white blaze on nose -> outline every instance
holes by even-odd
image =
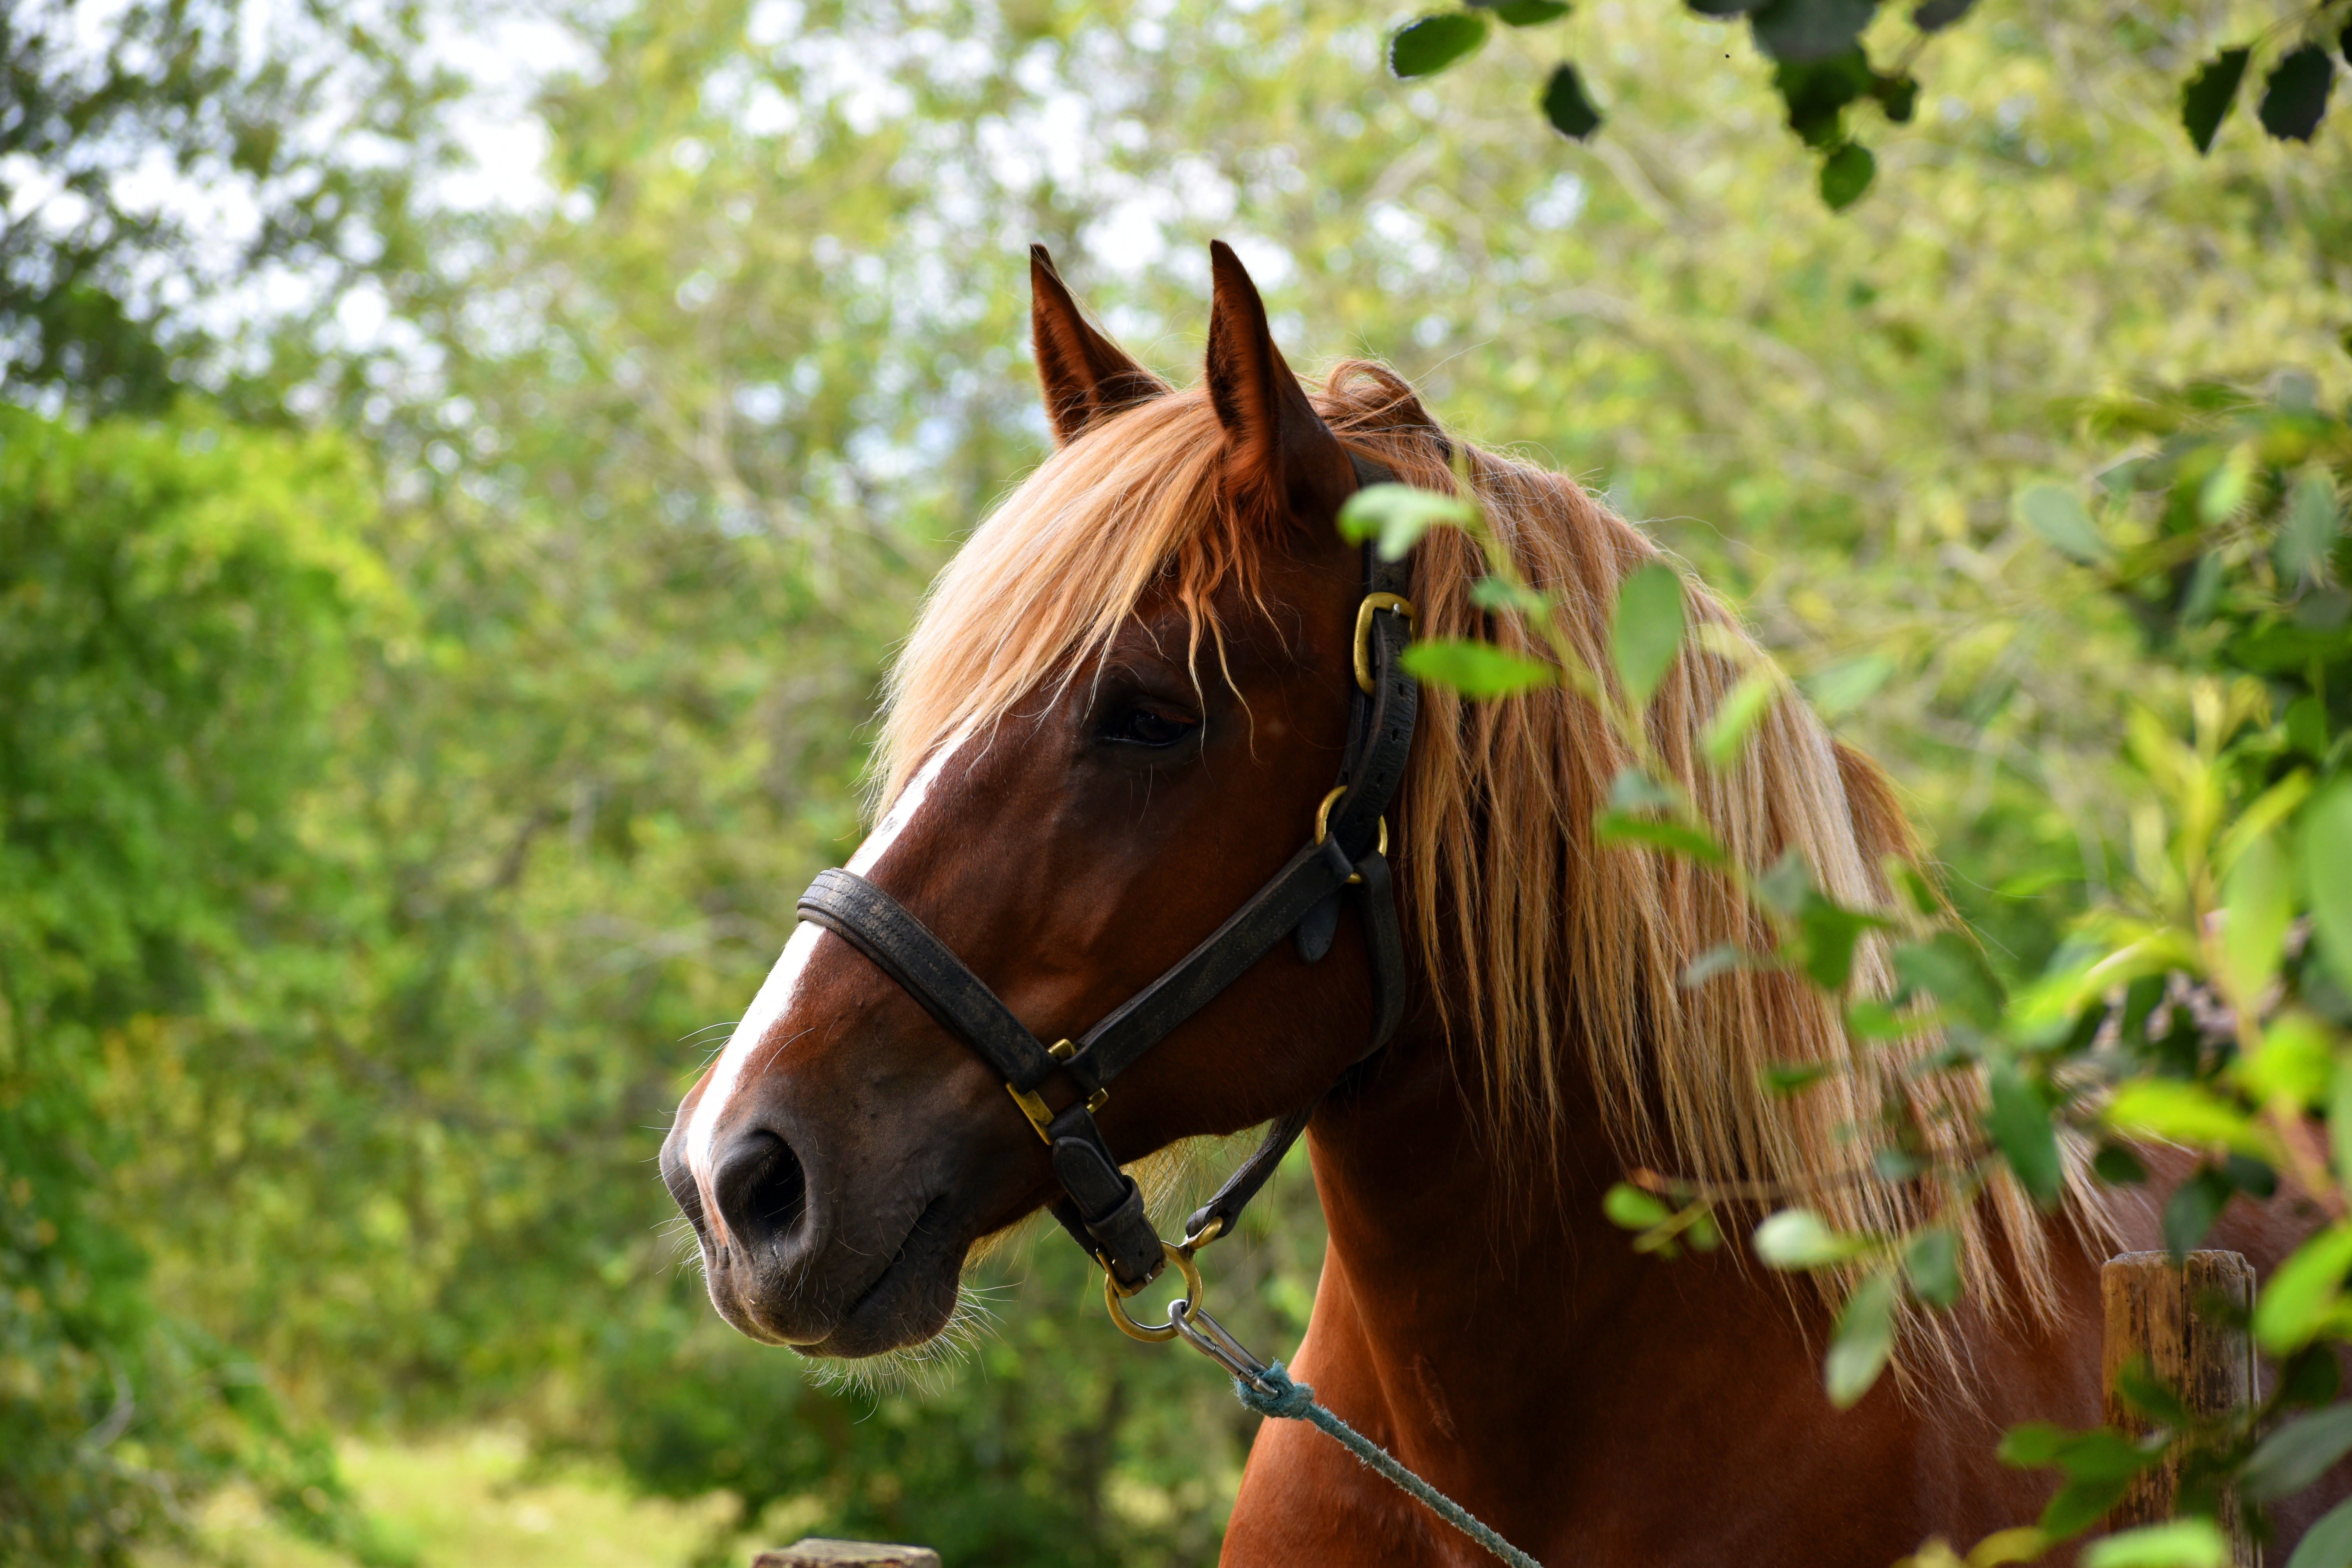
[[[728,1232],[716,1200],[711,1150],[716,1130],[740,1087],[751,1058],[768,1034],[789,1013],[800,978],[823,934],[823,928],[803,921],[797,926],[743,1018],[737,1024],[696,1108],[688,1138],[688,1163],[700,1191],[706,1222],[715,1240],[725,1241]],[[863,876],[876,867],[921,809],[932,784],[965,739],[961,735],[940,748],[902,791],[881,823],[849,860],[847,870]]]

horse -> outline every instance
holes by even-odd
[[[897,959],[811,903],[729,1043],[684,1098],[659,1163],[697,1237],[712,1304],[741,1333],[815,1358],[865,1358],[923,1344],[949,1325],[974,1246],[1077,1190],[1040,1132],[1082,1121],[1118,1162],[1268,1121],[1303,1123],[1329,1240],[1308,1329],[1289,1364],[1328,1407],[1539,1561],[1580,1564],[1886,1565],[1934,1537],[1967,1543],[2036,1517],[2055,1481],[1996,1460],[1999,1434],[2018,1420],[2099,1423],[2099,1258],[2155,1241],[2162,1189],[2105,1190],[2074,1158],[2056,1212],[2042,1213],[2004,1176],[1953,1215],[1969,1262],[1960,1308],[1904,1321],[1895,1371],[1849,1411],[1832,1408],[1819,1370],[1838,1294],[1769,1272],[1738,1244],[1670,1263],[1634,1251],[1601,1201],[1630,1165],[1796,1193],[1858,1229],[1918,1223],[1922,1185],[1856,1174],[1850,1135],[1896,1093],[1935,1139],[1971,1123],[1982,1084],[1965,1071],[1922,1071],[1932,1036],[1854,1055],[1832,1000],[1781,972],[1740,969],[1690,987],[1685,968],[1712,944],[1762,936],[1723,879],[1685,858],[1595,842],[1591,824],[1627,752],[1588,700],[1555,688],[1482,703],[1424,689],[1401,779],[1359,868],[1394,865],[1393,895],[1342,901],[1324,943],[1274,942],[1177,1021],[1112,1089],[1072,1071],[1067,1042],[1202,947],[1293,856],[1349,750],[1365,556],[1335,531],[1337,511],[1368,474],[1475,496],[1526,580],[1556,595],[1591,668],[1603,672],[1616,584],[1662,551],[1572,481],[1445,432],[1394,372],[1348,360],[1310,394],[1277,349],[1255,284],[1220,243],[1202,383],[1176,389],[1093,326],[1041,249],[1033,253],[1033,344],[1055,450],[982,521],[936,581],[886,688],[875,826],[846,869],[1005,1012],[1009,1035],[1063,1042],[1024,1086]],[[1918,854],[1889,780],[1790,695],[1771,708],[1734,767],[1699,766],[1699,734],[1738,676],[1737,616],[1694,583],[1687,615],[1716,629],[1680,655],[1646,711],[1652,742],[1733,856],[1759,869],[1793,848],[1825,891],[1853,907],[1889,902],[1888,863]],[[1255,1439],[1223,1543],[1224,1563],[1445,1564],[1484,1561],[1470,1544],[1302,1422],[1273,1421]],[[1462,534],[1435,532],[1404,563],[1417,635],[1527,640],[1476,596],[1482,560]],[[2268,1270],[2305,1228],[2284,1209],[2235,1202],[2213,1237]],[[1767,1093],[1761,1069],[1779,1062],[1836,1068],[1801,1095]],[[1114,1275],[1159,1264],[1072,1225]],[[1865,942],[1853,984],[1885,992],[1886,954]],[[1376,996],[1383,943],[1401,951],[1402,995]],[[2278,1520],[2291,1542],[2310,1504]]]

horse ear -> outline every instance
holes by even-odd
[[[1352,464],[1275,345],[1261,297],[1234,251],[1220,240],[1211,244],[1214,291],[1206,365],[1206,388],[1227,435],[1229,469],[1237,492],[1254,492],[1310,527],[1328,527],[1356,484]]]
[[[1130,358],[1087,322],[1043,245],[1032,245],[1033,343],[1045,404],[1059,445],[1066,445],[1103,417],[1170,391],[1169,385]]]

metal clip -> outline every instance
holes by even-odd
[[[1249,1352],[1214,1318],[1189,1300],[1180,1300],[1171,1305],[1170,1324],[1189,1343],[1238,1378],[1269,1394],[1276,1391],[1264,1381],[1270,1367]]]

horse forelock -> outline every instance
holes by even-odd
[[[1855,1052],[1834,1002],[1790,973],[1738,969],[1693,988],[1681,984],[1690,962],[1719,943],[1769,949],[1772,934],[1725,881],[1683,858],[1594,845],[1590,825],[1630,755],[1592,705],[1559,689],[1481,703],[1428,687],[1409,774],[1393,814],[1399,891],[1456,1058],[1475,1083],[1494,1147],[1538,1184],[1557,1173],[1580,1076],[1622,1159],[1705,1181],[1780,1187],[1846,1228],[1892,1232],[1941,1221],[1959,1231],[1977,1300],[2040,1319],[2056,1310],[2047,1229],[2006,1176],[1979,1202],[1944,1203],[1930,1184],[1887,1182],[1856,1167],[1887,1097],[1908,1109],[1932,1152],[1960,1158],[1984,1091],[1974,1071],[1916,1071],[1943,1043],[1930,1033]],[[1058,451],[1001,502],[937,580],[887,687],[887,712],[873,775],[877,805],[887,805],[947,736],[988,731],[1029,693],[1078,678],[1149,595],[1166,591],[1187,613],[1195,651],[1223,639],[1214,600],[1230,586],[1249,603],[1274,536],[1223,493],[1222,427],[1199,390],[1169,394],[1106,419]],[[1914,854],[1910,830],[1885,778],[1791,696],[1773,705],[1736,764],[1718,771],[1701,763],[1699,735],[1746,669],[1726,652],[1753,646],[1724,602],[1693,581],[1685,612],[1708,640],[1690,639],[1647,712],[1652,742],[1732,854],[1758,871],[1794,847],[1824,892],[1851,908],[1888,904],[1887,861]],[[1340,439],[1423,489],[1454,490],[1456,452],[1489,520],[1528,581],[1560,596],[1571,637],[1591,668],[1610,671],[1610,608],[1622,577],[1664,552],[1572,479],[1441,435],[1403,380],[1379,364],[1343,362],[1313,401]],[[1471,600],[1484,564],[1465,536],[1438,531],[1420,545],[1412,572],[1420,636],[1484,637],[1540,656],[1519,629]],[[2067,1214],[2092,1237],[2108,1226],[2078,1152],[2071,1152]],[[1855,994],[1891,990],[1886,943],[1872,937],[1855,951]],[[1838,1069],[1794,1097],[1769,1093],[1764,1069],[1799,1063]]]

